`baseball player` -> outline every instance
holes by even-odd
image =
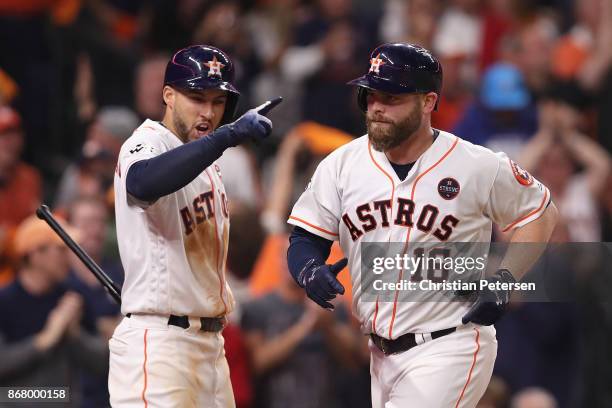
[[[176,52],[166,67],[163,91],[165,113],[162,122],[146,120],[122,146],[114,180],[118,243],[125,276],[122,292],[122,313],[125,317],[116,329],[109,343],[110,351],[109,391],[111,404],[116,407],[235,407],[221,333],[227,315],[235,305],[225,274],[229,227],[227,200],[219,168],[215,163],[226,148],[237,145],[248,139],[260,140],[271,132],[272,122],[253,108],[231,124],[240,93],[233,85],[234,69],[232,62],[224,52],[211,46],[195,45]]]
[[[374,408],[425,407],[475,407],[486,388],[492,372],[497,349],[493,323],[502,316],[511,291],[487,287],[469,302],[398,302],[398,298],[368,300],[361,274],[373,273],[361,267],[360,244],[370,242],[402,242],[408,254],[423,245],[447,242],[490,242],[493,221],[504,230],[513,230],[512,242],[547,242],[556,221],[556,209],[546,188],[505,156],[472,144],[446,132],[431,128],[431,113],[437,108],[442,84],[442,67],[428,50],[409,44],[382,44],[371,53],[367,74],[348,83],[358,87],[358,105],[366,114],[367,134],[334,151],[320,163],[308,187],[295,205],[288,222],[294,225],[288,252],[289,270],[313,301],[325,308],[334,309],[330,301],[345,290],[335,276],[348,262],[344,259],[332,265],[325,264],[332,241],[337,240],[347,257],[353,286],[353,310],[370,339],[372,403]],[[517,257],[508,251],[499,270],[487,279],[488,283],[514,284],[539,256],[544,244]]]

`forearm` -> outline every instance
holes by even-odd
[[[565,137],[565,144],[579,163],[586,169],[586,173],[593,193],[598,194],[601,189],[605,184],[610,168],[610,158],[607,152],[595,142],[579,132],[573,132]]]
[[[500,269],[507,269],[513,275],[516,280],[520,280],[524,274],[528,271],[539,258],[546,248],[548,242],[556,224],[558,216],[558,212],[553,202],[551,202],[541,217],[515,230],[511,238],[508,248],[500,265]]]
[[[281,146],[276,160],[272,186],[266,206],[263,215],[267,221],[266,226],[272,233],[281,232],[276,230],[282,225],[283,230],[286,225],[285,220],[294,183],[295,161],[295,149],[293,146],[293,142],[297,137],[293,130],[287,137]]]
[[[610,69],[610,60],[609,56],[605,55],[600,56],[596,54],[593,58],[585,62],[583,67],[578,74],[577,78],[582,87],[588,90],[595,90],[601,83]]]
[[[0,361],[3,361],[0,365],[0,383],[14,375],[15,373],[28,367],[40,359],[44,354],[36,348],[34,337],[12,344],[4,343],[0,338]]]
[[[220,157],[227,146],[223,138],[211,135],[178,147],[153,158],[136,162],[129,169],[126,181],[127,191],[134,197],[143,201],[152,202],[159,198],[177,191],[189,183],[216,160]]]
[[[540,134],[543,132],[548,132],[548,130],[540,130],[525,146],[522,150],[518,162],[522,168],[529,172],[534,172],[544,153],[549,149],[551,145],[550,141],[551,139],[548,134]]]
[[[303,318],[284,332],[273,338],[268,340],[262,340],[261,343],[252,349],[252,366],[255,373],[260,375],[281,363],[287,359],[295,349],[300,342],[309,333],[310,327]]]
[[[299,227],[295,227],[290,237],[290,244],[287,253],[287,259],[290,272],[299,285],[299,274],[307,263],[313,261],[321,265],[324,264],[330,254],[332,242],[326,239],[317,236]]]

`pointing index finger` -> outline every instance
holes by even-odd
[[[254,109],[259,113],[259,114],[264,115],[268,114],[272,109],[282,102],[283,98],[281,96],[277,97],[267,101],[261,105]]]

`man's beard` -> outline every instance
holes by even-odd
[[[392,122],[382,116],[372,116],[366,115],[366,124],[368,133],[368,137],[372,145],[375,150],[383,152],[396,147],[406,140],[421,126],[422,118],[422,109],[418,104],[406,118],[398,123]],[[388,122],[387,129],[382,129],[373,123],[375,120],[379,121]]]
[[[173,124],[179,138],[183,143],[187,143],[189,140],[189,135],[190,129],[182,118],[179,114],[175,108],[172,113],[173,113]]]

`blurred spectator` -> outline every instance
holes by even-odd
[[[108,209],[103,198],[89,197],[80,197],[70,204],[68,215],[68,221],[78,234],[80,245],[89,255],[120,288],[123,281],[123,271],[119,259],[108,259],[103,256],[104,244],[107,238]],[[91,271],[72,253],[69,260],[71,269],[66,285],[71,290],[81,295],[85,300],[83,314],[83,328],[92,335],[98,335],[104,340],[109,340],[120,319],[120,306],[110,297]],[[81,406],[91,408],[109,406],[109,397],[107,388],[108,372],[98,375],[85,372],[81,376],[81,382],[83,397]]]
[[[485,10],[482,17],[482,30],[481,49],[479,57],[479,71],[483,72],[493,64],[499,60],[500,43],[505,36],[515,28],[517,7],[519,2],[512,0],[484,0]]]
[[[442,85],[442,92],[438,110],[432,114],[432,126],[437,129],[448,131],[455,129],[460,119],[465,115],[465,111],[470,105],[472,99],[471,90],[469,86],[469,79],[465,78],[463,69],[464,63],[464,57],[460,55],[452,56],[441,55],[440,60],[444,70],[444,77]]]
[[[224,347],[230,372],[230,377],[236,405],[236,408],[249,408],[253,406],[254,398],[254,392],[248,352],[245,342],[244,335],[239,325],[234,323],[229,323],[223,330],[222,334],[225,341]]]
[[[82,0],[48,0],[38,1],[4,0],[0,2],[0,43],[2,47],[0,54],[0,68],[15,81],[20,92],[12,102],[22,115],[23,119],[24,136],[27,142],[25,146],[25,158],[47,169],[54,157],[48,154],[56,150],[61,142],[54,131],[60,115],[54,116],[54,104],[58,104],[58,93],[60,86],[61,69],[65,68],[66,60],[56,55],[57,45],[53,43],[59,31],[68,29],[75,21],[81,9]]]
[[[240,322],[245,305],[253,299],[249,290],[249,279],[264,238],[264,233],[259,223],[259,212],[249,203],[230,199],[230,224],[234,226],[230,231],[227,266],[228,270],[226,278],[232,290],[236,304],[234,310],[229,316],[229,323],[222,333],[225,340],[225,349],[230,370],[231,381],[237,408],[243,408],[252,407],[254,396],[252,376],[248,352],[245,342],[244,334],[240,326]],[[224,185],[226,185],[225,174],[224,175]]]
[[[558,406],[553,396],[545,390],[540,388],[529,388],[522,391],[513,397],[511,403],[511,408],[557,408]]]
[[[268,192],[266,196],[265,206],[260,218],[261,224],[267,235],[250,280],[251,291],[256,295],[265,294],[281,285],[288,273],[285,257],[288,245],[286,220],[292,205],[306,186],[314,170],[314,166],[327,154],[352,140],[351,136],[339,130],[312,122],[303,122],[296,126],[285,136],[277,154]],[[349,308],[351,303],[351,283],[347,268],[337,276],[347,291],[342,299]],[[331,249],[330,262],[336,262],[342,258],[342,252],[336,243]]]
[[[261,189],[259,181],[260,177],[256,165],[256,159],[251,151],[243,146],[237,146],[225,150],[223,154],[217,161],[222,173],[223,181],[227,196],[230,202],[235,201],[259,210],[262,204]]]
[[[164,108],[162,98],[162,91],[165,71],[169,56],[161,54],[146,58],[138,65],[135,76],[134,95],[135,93],[135,106],[136,112],[141,120],[149,119],[158,121],[163,118]]]
[[[433,48],[432,41],[435,41],[435,52],[443,67],[444,77],[440,102],[437,110],[432,116],[432,127],[443,130],[451,131],[463,115],[471,100],[471,92],[475,85],[475,60],[476,54],[469,44],[462,44],[449,33],[456,29],[452,21],[457,18],[461,19],[460,14],[464,17],[471,18],[452,8],[446,10],[440,23],[444,22],[445,28],[437,26],[440,6],[437,2],[417,1],[410,1],[407,10],[410,17],[409,21],[416,31],[407,37],[408,41],[413,40],[427,48]],[[464,5],[457,2],[458,6],[463,7],[475,12],[467,1]],[[473,23],[478,26],[477,15],[473,15]],[[472,24],[467,26],[473,28]],[[450,31],[445,33],[444,29]]]
[[[145,18],[147,1],[143,0],[119,1],[111,0],[88,0],[81,16],[79,28],[81,36],[80,41],[91,65],[92,91],[98,106],[117,105],[127,105],[132,102],[133,78],[134,68],[140,53],[135,50],[136,41],[142,36],[145,26],[142,22]]]
[[[521,71],[526,86],[536,101],[549,88],[552,77],[551,67],[552,53],[558,39],[559,31],[556,20],[549,14],[542,12],[530,17],[517,26],[500,39],[498,53],[499,61],[515,65]]]
[[[579,131],[581,116],[579,111],[563,101],[546,99],[540,103],[540,128],[532,140],[526,145],[518,161],[527,171],[531,172],[548,187],[560,213],[561,221],[569,225],[569,240],[575,242],[597,242],[601,240],[601,224],[599,214],[598,200],[603,191],[611,167],[609,155],[602,148]],[[576,173],[576,165],[582,166],[583,171]]]
[[[301,100],[301,89],[293,83],[291,79],[281,73],[280,65],[285,52],[294,42],[294,28],[297,21],[303,17],[305,7],[300,5],[300,0],[279,0],[271,2],[266,2],[255,8],[246,16],[245,23],[248,34],[254,44],[253,51],[265,68],[251,83],[253,101],[259,102],[268,99],[272,95],[283,95],[284,103],[274,109],[269,115],[274,124],[273,138],[278,139],[300,120],[302,111],[300,104]]]
[[[520,71],[513,65],[500,63],[490,67],[484,75],[480,89],[479,100],[471,103],[463,117],[456,126],[453,133],[471,142],[488,147],[495,151],[504,151],[510,158],[516,158],[525,142],[535,133],[537,124],[537,108],[532,102]]]
[[[233,200],[229,202],[230,224],[236,228],[230,228],[230,237],[228,245],[228,254],[227,265],[228,271],[227,280],[232,290],[236,303],[234,310],[229,316],[230,322],[239,324],[245,303],[252,301],[252,294],[249,288],[252,274],[264,243],[266,236],[259,219],[260,211],[247,203]]]
[[[317,161],[321,157],[353,138],[343,132],[311,122],[306,122],[297,126],[285,137],[276,160],[271,194],[266,195],[267,199],[261,220],[267,236],[251,277],[251,288],[254,294],[262,296],[243,307],[242,324],[251,358],[257,401],[256,407],[321,407],[344,406],[359,407],[363,404],[370,406],[367,381],[361,383],[362,378],[360,368],[364,367],[367,353],[359,354],[360,345],[365,345],[364,337],[351,327],[346,305],[350,305],[350,280],[347,273],[343,273],[339,278],[348,290],[333,314],[319,308],[307,298],[289,275],[284,257],[288,244],[285,220],[295,192],[302,189],[295,180],[302,176],[309,177],[309,170],[299,174],[296,168],[299,156],[305,154],[312,159],[307,162]],[[330,259],[341,259],[341,251],[334,245]],[[363,386],[356,390],[355,383]]]
[[[384,2],[385,8],[381,21],[380,28],[380,37],[383,42],[406,42],[413,43],[428,49],[432,48],[431,44],[437,28],[437,21],[440,11],[441,3],[424,0],[411,0],[407,1],[397,0],[388,0]]]
[[[331,407],[338,403],[334,397],[334,384],[335,374],[343,367],[351,367],[355,365],[354,356],[357,345],[356,337],[348,322],[349,317],[345,308],[339,304],[334,313],[317,307],[294,282],[289,273],[286,273],[282,285],[275,291],[249,304],[244,311],[242,323],[246,338],[246,343],[251,355],[252,368],[256,378],[257,407],[278,408],[283,407]]]
[[[463,59],[463,68],[466,72],[466,76],[472,84],[476,81],[478,57],[480,57],[483,34],[483,21],[481,7],[482,0],[451,0],[449,7],[445,9],[437,23],[438,27],[433,42],[433,49],[436,55],[447,56],[461,56]]]
[[[251,38],[247,33],[241,22],[243,18],[241,4],[238,0],[226,0],[206,3],[201,17],[195,26],[192,41],[196,44],[211,44],[224,50],[230,55],[235,66],[236,76],[234,80],[234,85],[241,90],[241,97],[239,101],[240,110],[246,110],[251,108],[250,94],[251,78],[255,77],[260,71],[261,65],[253,49],[256,45],[251,42]]]
[[[499,341],[494,374],[504,380],[513,393],[529,387],[543,387],[550,391],[560,403],[560,407],[574,407],[580,396],[580,390],[577,386],[582,368],[580,362],[582,357],[580,345],[586,336],[582,329],[583,325],[571,293],[575,287],[576,268],[571,267],[572,260],[567,255],[566,251],[551,251],[544,255],[526,277],[526,281],[535,281],[540,303],[526,299],[513,300],[505,316],[495,324]]]
[[[271,234],[285,232],[287,228],[286,220],[293,204],[307,185],[319,161],[337,148],[351,141],[353,137],[349,134],[337,129],[314,122],[303,122],[292,128],[284,138],[275,158],[273,175],[270,181],[266,186],[267,190],[265,207],[262,217],[262,223],[267,232]]]
[[[337,128],[354,135],[362,133],[364,127],[362,117],[356,106],[353,90],[345,84],[359,73],[370,50],[369,44],[376,43],[376,31],[374,26],[363,19],[353,15],[352,4],[350,0],[317,0],[316,5],[295,27],[294,46],[288,48],[281,60],[281,73],[295,85],[303,87],[302,118]]]
[[[575,0],[575,7],[576,23],[560,41],[554,51],[552,63],[553,73],[558,77],[565,80],[577,79],[584,88],[590,90],[595,90],[610,71],[612,60],[612,3],[608,0]]]
[[[104,195],[112,185],[115,166],[122,143],[129,137],[139,124],[139,119],[132,111],[124,107],[107,107],[101,109],[88,129],[87,136],[77,163],[70,165],[64,172],[55,199],[55,207],[65,208],[79,196]]]
[[[20,222],[35,211],[41,200],[41,179],[39,171],[35,168],[21,161],[20,158],[24,142],[20,116],[10,107],[0,106],[0,287],[13,279],[13,271],[10,264],[10,246],[12,233]]]
[[[0,310],[5,311],[0,316],[0,383],[4,386],[14,385],[25,386],[71,386],[71,403],[76,407],[80,398],[80,389],[76,380],[76,370],[80,367],[95,373],[103,374],[108,364],[108,353],[106,342],[91,336],[79,328],[82,312],[82,298],[74,292],[67,292],[62,283],[68,274],[68,261],[66,249],[58,236],[42,221],[33,216],[21,222],[16,232],[15,247],[19,262],[18,274],[15,282],[0,291]]]
[[[123,271],[120,260],[106,257],[103,251],[109,232],[107,225],[109,221],[109,210],[103,197],[79,197],[71,203],[68,209],[68,220],[70,224],[78,233],[80,245],[85,251],[120,288],[123,282]],[[91,271],[75,256],[69,258],[71,271],[67,284],[72,290],[81,294],[86,300],[84,313],[86,328],[92,333],[100,333],[106,340],[111,337],[120,316],[120,309],[118,304],[110,297]]]
[[[16,111],[8,107],[0,107],[0,230],[16,226],[26,217],[34,212],[40,201],[41,195],[41,181],[39,171],[20,160],[24,141],[20,118]]]

